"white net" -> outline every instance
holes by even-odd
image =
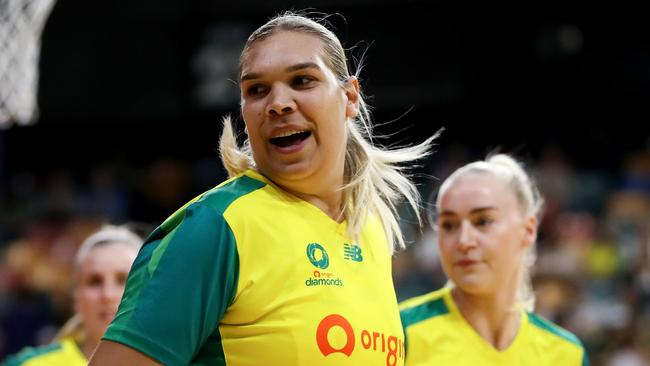
[[[37,99],[38,77],[38,63],[40,52],[40,40],[44,24],[54,5],[55,0],[0,0],[0,127],[6,127],[13,123],[22,124],[28,124],[34,122],[38,115]]]

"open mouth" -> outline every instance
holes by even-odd
[[[288,134],[284,136],[275,137],[270,139],[270,142],[274,145],[281,147],[287,147],[299,144],[306,139],[311,135],[311,131],[295,131]]]

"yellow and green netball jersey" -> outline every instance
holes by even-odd
[[[434,292],[408,300],[400,304],[400,311],[406,339],[406,366],[427,365],[446,365],[469,366],[481,365],[554,366],[581,366],[588,365],[586,353],[579,339],[569,332],[533,313],[522,312],[522,319],[519,331],[511,345],[503,351],[498,351],[483,339],[461,315],[452,298],[450,288],[444,288]]]
[[[179,210],[152,233],[141,250],[130,273],[121,305],[104,338],[130,346],[166,365],[404,365],[403,336],[391,274],[391,259],[382,225],[375,217],[367,221],[359,241],[347,237],[345,223],[339,224],[314,206],[287,194],[255,172],[249,171],[205,193]]]
[[[74,340],[66,338],[59,342],[46,346],[31,348],[27,348],[14,356],[7,359],[1,366],[86,366],[88,362],[84,355],[78,347]]]

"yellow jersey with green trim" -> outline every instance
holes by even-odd
[[[575,335],[533,313],[529,313],[522,310],[520,327],[512,344],[505,350],[499,351],[483,339],[462,316],[453,299],[450,288],[444,288],[433,292],[407,300],[400,304],[400,313],[404,329],[406,346],[405,366],[444,365],[469,366],[481,365],[553,366],[580,366],[589,365],[584,347]]]
[[[36,347],[28,347],[15,355],[7,358],[1,366],[86,366],[88,361],[74,340],[70,338],[65,338],[58,342],[46,346]]]
[[[377,217],[368,217],[358,242],[347,236],[345,222],[337,223],[318,208],[285,192],[256,172],[248,171],[201,195],[177,211],[147,238],[129,274],[124,295],[116,316],[103,338],[129,346],[166,365],[388,365],[404,365],[404,340],[391,273],[391,254],[388,249],[384,228]]]

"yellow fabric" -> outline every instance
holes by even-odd
[[[405,325],[406,345],[406,366],[436,365],[474,366],[478,365],[559,366],[578,366],[587,364],[582,346],[560,335],[574,336],[549,322],[536,324],[531,317],[537,317],[522,311],[520,328],[512,344],[506,350],[498,351],[482,338],[461,315],[454,302],[449,287],[408,300],[399,305]],[[414,320],[409,320],[417,308],[424,309],[429,304],[436,304],[429,309],[436,309],[434,316],[425,316],[421,310]]]
[[[13,358],[6,361],[6,365],[14,366],[85,366],[89,363],[73,339],[67,338],[61,341],[60,343],[41,347],[32,348],[28,348],[22,351]]]
[[[382,224],[374,216],[367,221],[359,241],[355,241],[346,234],[346,224],[336,222],[318,208],[283,191],[255,172],[249,171],[246,175],[269,183],[263,188],[241,197],[229,206],[224,215],[234,234],[240,261],[238,285],[235,300],[227,310],[221,322],[220,332],[227,365],[259,365],[262,358],[267,365],[403,365],[404,355],[403,336],[391,274],[391,259]]]

